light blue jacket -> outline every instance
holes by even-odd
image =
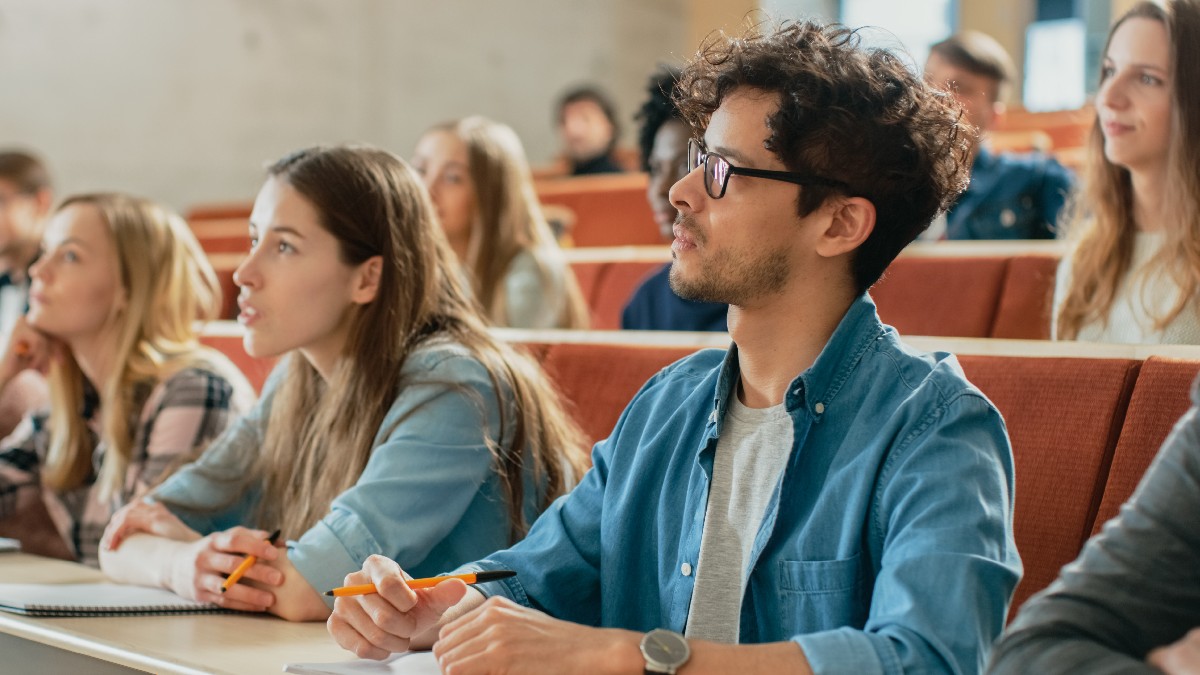
[[[314,589],[322,591],[341,585],[346,574],[359,570],[369,554],[381,554],[394,559],[415,576],[429,576],[510,544],[507,499],[485,438],[499,438],[499,417],[494,387],[484,367],[461,346],[442,341],[414,350],[402,367],[403,386],[382,424],[367,465],[356,483],[332,501],[328,514],[296,540],[287,542],[289,559]],[[193,529],[206,534],[241,524],[274,530],[277,524],[251,522],[262,486],[239,490],[240,480],[258,456],[275,391],[287,366],[284,362],[272,374],[256,407],[219,437],[194,464],[182,468],[153,492],[152,497],[169,502],[173,511]],[[526,475],[524,513],[528,523],[537,518],[542,491],[528,471]],[[307,496],[296,493],[289,498],[298,502]]]
[[[983,667],[989,645],[1001,631],[1021,569],[1012,531],[1013,467],[1006,427],[995,407],[966,379],[952,354],[922,354],[902,345],[893,329],[881,325],[869,296],[855,301],[813,366],[794,379],[784,402],[794,421],[794,446],[781,481],[761,487],[773,494],[753,544],[740,620],[742,642],[796,641],[817,673],[975,673]],[[682,360],[652,377],[626,409],[610,437],[594,446],[592,468],[573,492],[552,504],[521,543],[462,569],[512,568],[519,576],[480,588],[582,624],[646,631],[660,626],[683,633],[694,587],[715,448],[738,374],[736,346],[727,353],[709,350]]]

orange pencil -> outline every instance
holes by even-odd
[[[244,560],[225,580],[222,584],[221,592],[224,593],[239,581],[242,577],[257,561],[257,557],[253,555],[249,555]],[[265,540],[273,545],[282,531],[278,529]]]
[[[407,585],[413,589],[430,588],[448,579],[459,579],[468,584],[477,584],[516,576],[516,572],[509,570],[497,570],[474,573],[408,580]],[[336,588],[325,592],[325,596],[344,597],[378,593],[374,584],[363,584]]]

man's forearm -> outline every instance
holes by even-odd
[[[737,673],[741,675],[765,675],[783,673],[799,675],[811,675],[812,671],[802,649],[795,642],[781,642],[753,645],[732,645],[701,641],[690,641],[691,658],[680,671],[681,675],[714,675],[722,673]]]

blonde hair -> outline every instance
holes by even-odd
[[[403,365],[414,349],[430,340],[444,338],[463,347],[482,364],[492,382],[501,421],[498,438],[487,438],[508,503],[511,537],[515,542],[527,529],[523,511],[526,469],[538,478],[543,509],[586,469],[583,434],[558,403],[557,393],[535,363],[490,335],[475,303],[461,283],[455,258],[436,220],[434,208],[416,173],[405,162],[382,150],[357,147],[305,149],[278,160],[268,174],[290,185],[316,208],[322,226],[338,240],[341,262],[356,266],[377,255],[383,259],[376,299],[351,311],[349,338],[327,383],[306,359],[291,354],[270,411],[258,464],[242,481],[263,485],[256,522],[281,527],[286,536],[297,537],[324,517],[333,499],[356,483],[372,452],[386,415],[407,382],[401,376]],[[446,388],[479,398],[478,394],[449,382]]]
[[[1144,282],[1148,274],[1163,274],[1181,290],[1175,304],[1162,315],[1153,317],[1156,330],[1162,330],[1187,308],[1195,306],[1200,280],[1200,128],[1189,122],[1200,116],[1200,14],[1200,4],[1193,0],[1172,0],[1165,9],[1150,1],[1137,4],[1112,25],[1108,41],[1124,22],[1135,17],[1163,22],[1171,38],[1172,99],[1164,210],[1165,242],[1153,261],[1133,282]],[[1104,137],[1097,121],[1091,131],[1082,187],[1072,201],[1067,218],[1069,236],[1074,241],[1070,282],[1058,311],[1057,336],[1061,339],[1075,339],[1083,326],[1097,322],[1106,323],[1122,281],[1131,272],[1135,233],[1133,184],[1129,170],[1109,162],[1104,152]]]
[[[519,136],[508,126],[477,115],[436,126],[430,131],[447,131],[463,141],[467,148],[469,172],[474,186],[476,202],[476,226],[473,230],[467,258],[464,263],[470,274],[472,289],[490,320],[497,325],[507,325],[507,311],[502,281],[516,256],[525,250],[532,256],[544,287],[554,285],[555,267],[564,270],[566,305],[555,328],[587,328],[589,313],[577,282],[565,261],[540,207],[533,184],[531,172]]]
[[[213,319],[220,313],[221,295],[216,275],[186,223],[177,215],[148,200],[122,194],[106,193],[74,196],[64,201],[57,211],[76,205],[90,206],[98,212],[114,245],[125,306],[111,314],[118,331],[108,381],[90,383],[100,395],[100,442],[107,448],[96,484],[104,501],[122,492],[139,412],[154,385],[186,367],[207,364],[214,352],[198,343],[197,322]],[[49,450],[42,474],[43,484],[61,492],[84,484],[92,470],[93,441],[84,415],[86,379],[70,353],[50,368]]]

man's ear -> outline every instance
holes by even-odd
[[[370,258],[360,264],[356,272],[351,300],[355,304],[365,305],[373,301],[378,293],[382,270],[382,257],[377,255]]]
[[[33,194],[36,206],[36,211],[39,218],[45,217],[51,210],[53,206],[53,192],[48,188],[42,188]]]
[[[874,229],[876,218],[876,211],[873,203],[862,197],[850,197],[840,199],[834,203],[830,220],[824,232],[818,241],[816,251],[819,255],[830,258],[850,252],[858,248],[869,236]]]

